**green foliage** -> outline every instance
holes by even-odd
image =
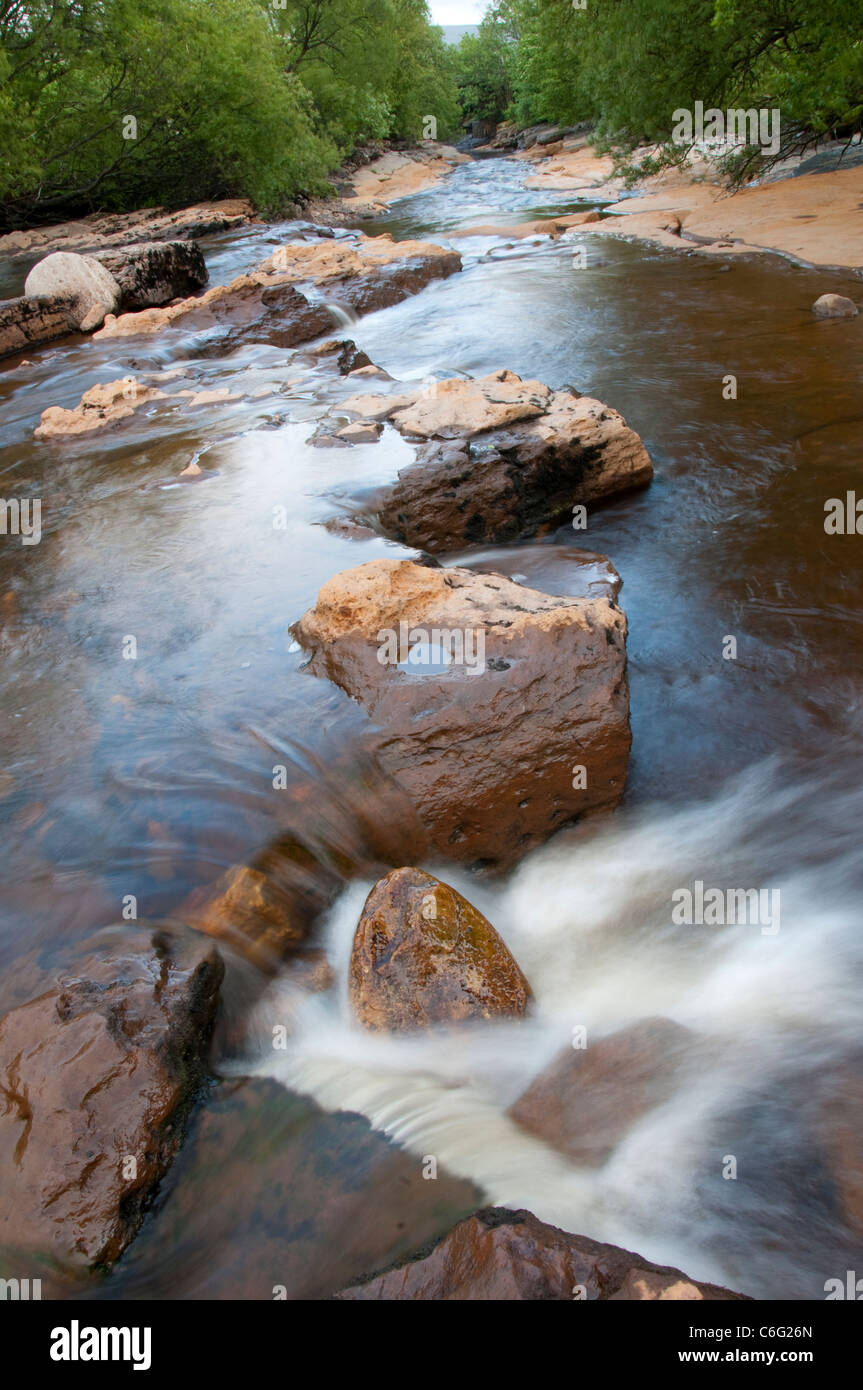
[[[265,0],[0,0],[0,198],[5,226],[72,215],[95,208],[120,209],[160,202],[176,205],[210,197],[249,196],[264,211],[277,209],[299,193],[324,192],[328,173],[361,139],[420,138],[424,115],[434,114],[441,134],[458,124],[455,88],[440,32],[429,25],[425,0],[286,0],[284,10]]]
[[[783,137],[781,155],[826,132],[850,135],[863,123],[863,35],[859,0],[586,0],[582,9],[567,0],[507,0],[487,12],[479,39],[461,41],[458,80],[464,112],[486,115],[494,105],[494,55],[502,53],[511,91],[509,112],[520,124],[593,122],[603,145],[629,151],[645,141],[661,144],[670,138],[674,109],[695,106],[780,108]],[[676,158],[675,148],[667,147],[667,159]]]
[[[509,28],[505,14],[500,10],[494,10],[483,19],[476,35],[465,34],[455,50],[455,71],[459,99],[464,119],[485,119],[500,120],[507,110],[512,99],[512,70],[516,52],[515,37]]]

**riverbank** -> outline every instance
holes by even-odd
[[[596,154],[583,134],[544,146],[536,145],[513,156],[534,166],[524,186],[553,198],[567,191],[574,198],[606,203],[607,217],[591,219],[590,234],[650,241],[672,250],[724,256],[768,252],[780,254],[802,264],[826,268],[863,269],[863,164],[801,173],[790,165],[780,178],[730,191],[708,162],[699,158],[682,169],[668,169],[639,181],[633,196],[627,196],[610,156]],[[585,224],[585,214],[575,213],[557,218],[542,219],[507,229],[511,235],[522,236]]]
[[[81,252],[113,249],[140,242],[199,238],[264,222],[248,200],[235,198],[195,204],[179,210],[151,207],[125,213],[98,213],[71,221],[26,229],[0,236],[0,258],[33,257],[58,251]],[[300,217],[324,225],[338,225],[379,214],[395,200],[428,189],[444,178],[455,166],[470,159],[452,146],[427,140],[417,147],[398,151],[379,146],[362,147],[332,177],[334,191],[332,197],[308,199],[286,211],[286,216]]]

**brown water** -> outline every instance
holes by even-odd
[[[757,1294],[814,1299],[861,1245],[799,1112],[815,1072],[841,1093],[860,1032],[861,538],[824,534],[824,501],[862,487],[863,321],[816,321],[809,306],[825,290],[859,296],[859,280],[762,256],[723,262],[586,237],[587,266],[573,265],[573,243],[458,238],[456,229],[499,212],[521,221],[532,207],[514,160],[464,165],[442,186],[401,203],[384,228],[453,242],[465,257],[462,273],[351,327],[351,337],[396,378],[512,370],[557,386],[569,382],[618,408],[644,439],[657,469],[651,488],[592,512],[588,531],[450,559],[515,574],[554,594],[574,591],[580,547],[608,555],[623,577],[632,693],[633,758],[623,811],[584,840],[543,851],[497,885],[445,870],[501,928],[535,987],[538,1017],[517,1035],[500,1029],[466,1047],[444,1036],[405,1043],[357,1038],[339,998],[299,1000],[297,1046],[277,1065],[264,1045],[224,1068],[272,1078],[219,1086],[133,1250],[102,1291],[144,1297],[270,1296],[273,1283],[319,1295],[419,1244],[486,1195]],[[325,530],[410,460],[409,446],[389,432],[377,446],[316,450],[306,442],[333,389],[329,372],[280,347],[171,332],[149,340],[71,341],[0,372],[0,494],[42,499],[42,543],[0,536],[2,901],[0,931],[3,1006],[31,997],[65,944],[119,919],[123,897],[135,895],[140,918],[171,917],[191,890],[285,835],[355,878],[319,930],[341,964],[359,905],[378,869],[412,856],[415,826],[360,746],[365,717],[342,693],[304,674],[287,630],[333,573],[403,547]],[[585,1174],[513,1129],[504,1109],[581,1020],[599,1033],[659,1012],[715,1038],[715,1063],[668,1110],[628,1136],[605,1169]],[[96,382],[180,367],[192,384],[230,386],[247,398],[193,411],[158,402],[101,439],[36,444],[31,433],[46,405],[72,406]],[[782,885],[782,931],[774,938],[742,926],[713,935],[669,926],[670,893],[696,879],[745,887]],[[267,254],[277,228],[210,241],[212,280],[228,279]],[[232,964],[222,1044],[258,992],[248,967]],[[421,1154],[434,1152],[462,1182],[416,1183]],[[262,1037],[292,988],[276,981],[256,1007]],[[330,1111],[357,1110],[402,1145],[399,1154],[356,1119],[322,1116],[298,1091]],[[719,1182],[719,1154],[738,1153],[745,1181]],[[192,457],[212,472],[191,483],[176,478]],[[274,763],[292,769],[288,793],[272,789]],[[737,400],[722,399],[726,374],[737,376]],[[725,635],[737,637],[737,660],[722,659]],[[393,1204],[385,1194],[402,1181],[407,1195]]]

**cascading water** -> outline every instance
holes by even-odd
[[[836,350],[835,328],[810,315],[823,275],[767,257],[720,263],[586,237],[579,267],[570,244],[459,236],[458,227],[535,213],[520,164],[495,159],[457,169],[445,184],[405,201],[379,225],[399,234],[448,239],[463,252],[463,272],[349,326],[358,346],[395,377],[414,381],[507,368],[555,386],[570,383],[620,409],[646,442],[657,468],[650,489],[591,512],[590,529],[448,558],[565,595],[586,549],[609,557],[624,579],[634,742],[626,800],[619,814],[558,839],[499,882],[428,863],[481,908],[505,938],[535,990],[534,1010],[522,1023],[414,1038],[369,1037],[349,1024],[343,987],[350,941],[370,878],[349,886],[326,921],[326,947],[340,987],[331,995],[309,995],[287,979],[268,984],[230,965],[223,1071],[273,1079],[335,1111],[359,1112],[413,1155],[430,1155],[498,1201],[754,1294],[813,1299],[854,1261],[853,1183],[843,1196],[825,1152],[825,1112],[845,1114],[859,1088],[860,868],[861,569],[852,538],[824,534],[824,504],[858,481],[860,346]],[[89,930],[115,921],[124,895],[135,894],[143,918],[171,917],[191,889],[258,852],[287,828],[321,851],[406,863],[404,811],[353,753],[361,716],[345,695],[308,675],[287,630],[335,572],[405,548],[332,526],[413,457],[395,435],[352,449],[314,449],[307,439],[329,407],[325,377],[280,346],[168,334],[147,341],[65,342],[0,377],[3,489],[21,484],[43,497],[44,540],[23,559],[6,544],[0,555],[3,763],[0,804],[7,839],[0,923],[5,1008],[30,995],[40,967]],[[633,1117],[601,1166],[578,1165],[514,1123],[508,1108],[581,1026],[597,1039],[656,1016],[691,1030],[691,1060],[661,1104]],[[224,1119],[216,1101],[168,1185],[168,1196],[105,1289],[127,1286],[143,1297],[196,1296],[223,1264],[218,1221],[195,1225],[208,1183],[207,1143]],[[73,404],[95,382],[180,368],[201,386],[230,386],[233,397],[194,417],[164,409],[87,444],[36,445],[31,434],[45,406]],[[699,881],[725,889],[780,889],[781,927],[675,925],[672,894]],[[291,227],[213,237],[207,251],[215,280],[241,273]],[[366,1267],[337,1264],[345,1236],[337,1220],[312,1239],[325,1293]],[[314,789],[292,822],[272,788],[273,761],[289,763]],[[378,1261],[425,1238],[407,1214]],[[137,632],[142,660],[125,664],[118,655],[123,634]],[[236,1167],[237,1205],[265,1162]],[[229,1239],[253,1244],[259,1194],[252,1192],[248,1222]],[[184,466],[202,456],[207,470],[192,484],[175,485]],[[332,1132],[325,1128],[319,1165],[327,1183]],[[272,1026],[285,1023],[290,1045],[273,1051]],[[741,383],[736,402],[721,395],[727,371]],[[228,1157],[246,1153],[224,1120]],[[294,1142],[289,1100],[278,1143]],[[829,289],[854,289],[854,277],[834,274]],[[737,660],[722,657],[727,634],[737,637]],[[726,1155],[737,1158],[737,1178],[722,1177]]]

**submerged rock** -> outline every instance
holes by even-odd
[[[382,558],[338,574],[320,590],[316,604],[291,630],[309,656],[308,673],[333,681],[362,706],[381,734],[370,734],[379,763],[407,793],[439,854],[467,862],[512,863],[580,814],[614,807],[623,793],[630,743],[625,616],[607,593],[577,598],[551,596],[518,584],[503,576]]]
[[[847,318],[857,316],[859,311],[854,302],[849,298],[837,294],[829,293],[821,296],[815,301],[811,309],[818,317],[839,318]]]
[[[540,1221],[529,1212],[487,1207],[466,1219],[430,1249],[423,1250],[409,1260],[335,1296],[341,1300],[494,1300],[725,1301],[746,1300],[746,1296],[712,1284],[693,1281],[679,1269],[659,1266],[634,1253],[578,1235],[570,1234]]]
[[[208,1040],[224,968],[214,947],[189,933],[139,932],[108,946],[96,939],[50,991],[7,1014],[0,1022],[0,1163],[4,1176],[0,1197],[0,1245],[6,1250],[43,1254],[62,1266],[79,1268],[111,1265],[134,1237],[150,1197],[181,1144],[184,1118],[203,1079]]]
[[[497,931],[471,903],[449,885],[415,867],[395,869],[376,884],[367,898],[355,934],[350,962],[349,991],[354,1016],[368,1029],[398,1031],[477,1018],[523,1015],[530,995],[530,987]]]
[[[609,1036],[591,1042],[582,1050],[567,1046],[535,1080],[509,1110],[513,1120],[580,1164],[593,1166],[604,1163],[631,1126],[655,1106],[671,1098],[682,1067],[692,1055],[694,1036],[686,1029],[664,1018],[647,1019]]]
[[[401,542],[435,553],[470,543],[504,542],[527,537],[572,515],[574,505],[591,503],[645,485],[653,475],[651,461],[641,440],[617,411],[568,389],[554,391],[537,381],[523,381],[512,372],[502,371],[477,381],[445,380],[411,396],[356,396],[341,407],[368,419],[388,420],[406,436],[426,441],[417,451],[417,461],[403,470],[379,510],[382,528]]]

